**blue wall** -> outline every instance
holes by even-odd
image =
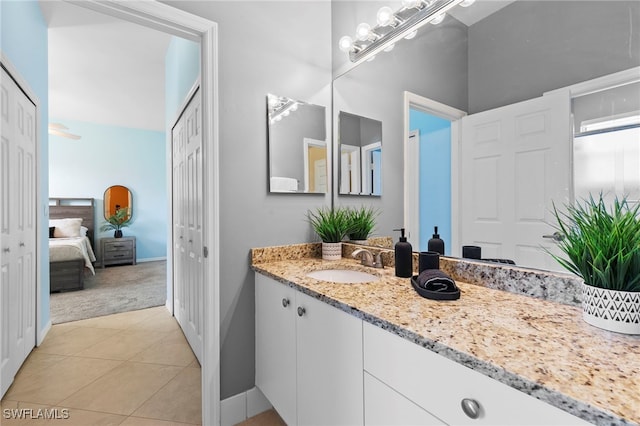
[[[410,114],[410,130],[419,130],[420,134],[420,204],[420,227],[419,250],[426,250],[428,241],[433,235],[434,226],[438,226],[438,231],[445,244],[445,254],[451,254],[451,125],[450,121],[411,109]]]
[[[45,210],[48,205],[48,136],[47,132],[48,114],[48,43],[47,26],[37,1],[0,1],[0,49],[37,96],[39,103],[39,146],[40,162],[38,166],[38,181],[41,201],[38,211],[38,215],[43,225],[39,233],[40,244],[42,248],[39,266],[41,273],[41,309],[39,315],[40,329],[44,328],[49,321],[49,284],[48,221],[48,211]]]
[[[103,207],[104,191],[111,185],[122,185],[128,187],[133,195],[133,223],[123,230],[124,235],[136,236],[137,260],[165,258],[167,254],[167,231],[168,225],[167,212],[166,141],[164,132],[112,126],[69,120],[62,120],[52,119],[69,127],[70,131],[81,136],[81,140],[73,140],[57,136],[50,135],[49,160],[49,192],[52,197],[89,197],[95,199],[96,225],[96,249],[100,249],[97,240],[102,237],[113,237],[113,231],[99,233],[99,226],[104,222]]]
[[[183,104],[187,94],[194,84],[200,73],[200,44],[177,37],[172,37],[168,47],[165,59],[165,108],[167,125],[169,129],[174,123],[180,108]]]

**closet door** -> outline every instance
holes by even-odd
[[[35,317],[36,291],[35,256],[36,250],[35,197],[36,107],[13,80],[6,71],[2,69],[1,87],[0,118],[1,135],[0,142],[0,248],[0,331],[1,335],[0,352],[0,394],[4,394],[10,385],[15,375],[35,344]]]
[[[174,129],[172,143],[174,147],[174,182],[173,186],[175,261],[179,264],[174,273],[174,303],[175,315],[196,357],[201,360],[203,348],[202,338],[203,300],[203,207],[202,137],[201,132],[201,101],[199,89],[197,90],[186,107]]]

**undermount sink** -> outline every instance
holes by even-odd
[[[338,283],[361,283],[378,281],[379,277],[375,275],[360,271],[345,269],[329,269],[325,270],[318,270],[308,273],[307,276],[319,280]]]

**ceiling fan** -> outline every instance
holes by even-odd
[[[68,127],[62,124],[58,123],[50,123],[48,127],[48,134],[55,135],[75,140],[81,139],[81,136],[67,132]]]

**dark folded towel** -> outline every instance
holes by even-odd
[[[460,298],[460,292],[454,281],[450,276],[438,269],[426,269],[417,276],[413,276],[411,280],[414,288],[420,295],[426,298],[437,300],[455,300]]]

